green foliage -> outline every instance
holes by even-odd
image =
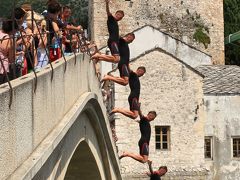
[[[240,31],[240,1],[238,0],[224,0],[224,35],[225,37],[238,31]],[[240,65],[240,47],[232,44],[230,44],[225,46],[225,63],[228,64]]]
[[[9,17],[7,18],[11,17],[12,13],[11,15],[13,5],[13,1],[8,1],[0,0],[0,8],[1,6],[0,10],[1,8],[0,12],[0,16],[1,18],[5,18]]]
[[[211,42],[211,40],[209,36],[209,27],[206,25],[205,24],[201,17],[201,15],[196,12],[190,13],[189,9],[186,9],[186,14],[183,19],[183,22],[187,22],[187,24],[186,26],[191,29],[194,29],[195,31],[192,38],[196,40],[198,43],[202,43],[207,50],[208,46]]]
[[[193,36],[193,37],[197,42],[202,43],[203,43],[205,48],[209,47],[208,46],[211,42],[210,37],[205,33],[203,28],[201,27],[199,28],[197,28]]]
[[[88,26],[88,0],[57,0],[63,5],[67,5],[71,7],[72,11],[72,17],[71,21],[77,24],[81,24],[84,28],[87,28]],[[16,7],[17,7],[24,3],[30,3],[32,6],[34,11],[42,13],[41,12],[46,9],[46,4],[47,0],[15,0],[15,3]],[[12,12],[14,4],[14,1],[12,0],[0,0],[1,9],[0,13],[0,17],[11,17]]]
[[[159,17],[157,18],[161,20],[161,23],[164,19],[164,15],[165,14],[161,13],[156,17]]]
[[[85,28],[89,27],[88,26],[88,0],[60,0],[58,1],[62,3],[63,4],[68,5],[70,6],[73,13],[72,17],[75,17],[71,19],[73,20],[71,21],[78,23],[76,24],[80,24]]]

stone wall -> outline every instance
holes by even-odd
[[[207,164],[209,170],[213,171],[213,180],[235,180],[240,178],[240,165],[239,158],[233,158],[232,137],[240,137],[240,128],[239,130],[240,124],[239,112],[240,104],[240,99],[239,95],[219,96],[209,95],[205,95],[204,100],[204,106],[207,114],[205,130],[205,135],[213,138],[213,146],[212,144],[213,152],[213,160],[206,161],[206,166]]]
[[[146,67],[147,71],[145,75],[140,78],[141,82],[141,91],[140,100],[143,113],[144,114],[151,110],[155,110],[159,116],[151,123],[152,129],[152,133],[150,145],[150,154],[149,159],[153,160],[153,165],[155,169],[161,165],[167,165],[169,168],[169,174],[179,171],[186,172],[205,172],[204,163],[204,149],[203,142],[205,117],[203,111],[203,107],[202,76],[192,69],[187,67],[175,58],[157,50],[139,58],[131,64],[131,69],[133,70],[142,65]],[[116,115],[116,130],[118,138],[117,146],[120,153],[126,150],[131,152],[138,153],[138,142],[140,135],[138,124],[132,120],[121,115]],[[170,149],[165,151],[155,150],[155,127],[157,125],[170,126]],[[121,159],[122,172],[124,175],[144,173],[147,169],[147,165],[144,165],[129,158]],[[127,98],[129,94],[129,87],[115,85],[115,103],[116,107],[129,108]]]
[[[213,56],[213,63],[218,64],[224,64],[224,32],[223,9],[223,0],[199,0],[195,1],[187,0],[171,0],[173,1],[165,0],[132,0],[132,7],[130,7],[129,1],[120,0],[112,0],[110,7],[112,13],[119,9],[125,10],[125,18],[119,23],[120,27],[120,34],[122,35],[140,28],[145,25],[151,25],[195,47]],[[91,7],[95,10],[92,13],[93,19],[93,27],[92,36],[99,46],[105,46],[108,38],[106,19],[105,4],[104,0],[93,0]],[[198,43],[193,37],[197,38],[201,38],[203,43]],[[207,43],[210,39],[210,44]]]

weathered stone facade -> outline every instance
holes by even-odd
[[[147,70],[146,74],[140,78],[141,82],[141,91],[140,100],[143,113],[144,114],[151,110],[155,110],[159,116],[151,123],[152,129],[152,133],[150,145],[150,159],[153,161],[154,169],[161,165],[167,165],[169,168],[169,177],[174,177],[176,172],[187,173],[194,177],[194,173],[200,171],[196,175],[207,173],[204,167],[204,150],[203,143],[205,119],[203,109],[202,75],[190,68],[186,66],[180,61],[158,50],[156,50],[147,54],[135,61],[131,64],[131,69],[134,70],[139,66],[145,66]],[[116,115],[116,129],[118,140],[117,144],[119,152],[126,151],[137,153],[139,152],[138,146],[138,142],[140,135],[138,124],[132,120],[121,115]],[[170,126],[170,149],[162,151],[155,149],[155,126]],[[142,173],[147,170],[147,166],[128,158],[121,160],[122,171],[123,175],[136,174]],[[115,107],[129,108],[127,99],[129,92],[129,87],[115,85]]]
[[[234,157],[233,149],[233,139],[240,139],[240,117],[239,113],[240,105],[240,88],[239,84],[240,72],[240,68],[237,66],[222,66],[218,65],[216,66],[201,66],[197,68],[199,71],[205,75],[204,82],[204,107],[206,114],[205,136],[211,139],[211,152],[212,158],[206,158],[206,164],[207,168],[212,171],[212,180],[235,180],[240,179],[240,159],[239,155]]]
[[[140,99],[142,109],[144,114],[151,110],[157,110],[158,116],[155,121],[151,122],[152,128],[152,135],[150,145],[150,158],[153,162],[154,170],[161,165],[168,165],[169,171],[163,179],[173,179],[180,180],[184,179],[203,180],[210,179],[218,179],[222,175],[226,177],[227,168],[232,168],[235,164],[239,164],[234,161],[229,161],[230,165],[225,163],[220,159],[215,163],[207,161],[204,157],[204,133],[209,135],[206,131],[207,127],[216,126],[205,122],[208,111],[204,111],[203,104],[204,95],[203,94],[202,82],[203,76],[197,71],[194,68],[202,64],[209,64],[207,54],[212,55],[212,64],[224,64],[224,33],[223,10],[223,0],[208,0],[196,1],[184,0],[180,1],[174,0],[170,1],[166,0],[132,0],[132,4],[128,1],[120,0],[112,0],[110,7],[112,13],[121,8],[125,13],[125,17],[119,22],[120,34],[122,35],[135,30],[136,37],[135,41],[130,45],[131,51],[131,56],[134,60],[131,65],[131,69],[135,70],[138,66],[143,65],[147,67],[147,73],[140,79],[142,85]],[[119,153],[126,150],[131,152],[138,153],[138,141],[140,137],[139,128],[137,123],[119,114],[115,116],[115,123],[118,140],[117,144]],[[92,36],[99,46],[105,46],[108,38],[106,19],[105,4],[104,0],[92,0]],[[126,158],[121,160],[123,178],[127,180],[134,179],[142,179],[147,178],[143,173],[148,170],[147,166],[139,163],[129,158]],[[155,126],[170,126],[170,149],[162,151],[155,149]],[[127,99],[129,92],[129,86],[124,87],[115,84],[115,107],[129,108]],[[205,53],[198,55],[195,55],[192,46]],[[227,177],[235,177],[236,171]],[[175,43],[171,38],[180,39]],[[197,42],[198,36],[201,36],[201,41]],[[149,24],[151,27],[144,29]],[[223,155],[223,151],[217,151]],[[145,39],[150,38],[151,42]],[[117,71],[114,75],[119,75]],[[186,44],[189,48],[184,47]],[[220,170],[224,170],[223,174]]]
[[[226,96],[218,95],[220,96],[210,95],[205,95],[205,108],[207,115],[205,130],[205,136],[212,137],[212,159],[207,159],[206,162],[207,168],[211,170],[213,174],[213,180],[235,180],[240,178],[240,166],[239,157],[233,158],[233,146],[232,137],[240,137],[240,118],[239,113],[240,103],[240,99],[239,95],[232,95]]]
[[[123,35],[129,32],[133,31],[146,25],[151,25],[191,45],[211,55],[212,55],[214,64],[224,64],[224,31],[223,8],[223,0],[199,0],[195,1],[187,0],[171,0],[173,1],[165,0],[132,0],[132,5],[130,8],[130,2],[122,0],[112,0],[110,7],[112,13],[119,9],[124,10],[125,16],[122,21],[119,22],[120,28],[120,33]],[[94,10],[92,13],[93,18],[92,25],[93,30],[92,35],[98,45],[105,47],[108,36],[106,22],[105,4],[104,0],[92,0],[92,6]],[[202,43],[198,43],[193,37],[198,38],[199,35],[201,40],[207,46],[207,50]],[[210,39],[210,44],[208,44],[208,35]]]

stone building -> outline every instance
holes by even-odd
[[[208,172],[205,165],[204,154],[204,132],[205,116],[203,102],[203,75],[193,68],[201,64],[211,64],[211,60],[209,56],[180,41],[173,38],[168,35],[153,29],[146,27],[135,32],[136,39],[140,39],[143,34],[148,32],[148,38],[159,36],[158,37],[163,40],[159,43],[152,40],[148,44],[142,51],[143,53],[138,52],[139,49],[137,40],[131,46],[132,57],[136,57],[132,62],[130,66],[133,71],[139,66],[145,66],[147,70],[146,74],[140,78],[141,84],[141,91],[140,100],[143,114],[147,114],[148,111],[153,110],[157,111],[158,115],[156,119],[151,123],[152,131],[150,146],[150,159],[153,161],[154,169],[161,165],[167,165],[169,169],[169,173],[166,177],[178,179],[181,177],[192,178],[205,179]],[[117,146],[120,153],[127,150],[135,153],[139,152],[137,143],[140,137],[139,124],[119,114],[115,116],[115,124],[116,132],[118,137]],[[125,179],[144,178],[143,172],[148,170],[146,166],[129,158],[124,158],[121,162],[123,176]],[[130,92],[128,86],[125,87],[115,84],[115,106],[128,108],[128,103],[127,98]],[[185,55],[178,53],[178,49],[184,51]],[[115,75],[119,75],[117,71]]]
[[[159,113],[155,121],[151,122],[152,132],[150,147],[150,159],[153,160],[154,169],[161,165],[167,165],[169,168],[169,173],[162,179],[188,179],[201,180],[205,179],[222,180],[235,180],[240,178],[240,165],[239,161],[240,153],[240,117],[239,113],[240,103],[240,86],[239,80],[240,68],[237,66],[215,65],[198,65],[208,63],[208,56],[200,51],[198,56],[202,57],[202,61],[197,62],[194,53],[195,49],[191,49],[186,50],[187,47],[176,47],[170,42],[164,44],[171,44],[172,51],[164,49],[158,45],[152,50],[137,56],[131,64],[131,69],[135,70],[139,66],[144,65],[147,69],[147,73],[140,79],[142,84],[140,100],[142,104],[142,109],[144,114],[151,110],[155,110]],[[115,115],[115,123],[118,139],[117,144],[119,152],[128,151],[138,153],[138,140],[140,136],[138,124],[132,120],[121,115]],[[143,165],[129,158],[121,159],[122,172],[124,179],[147,179],[143,172],[148,170],[146,165]],[[115,85],[115,107],[128,107],[127,97],[129,93],[129,87],[124,87],[119,85]],[[189,63],[187,57],[183,55],[182,60],[176,58],[176,49],[183,49],[190,54],[192,54],[193,64]],[[136,47],[133,43],[132,48],[132,52],[138,52],[133,48]],[[162,38],[171,41],[169,37]],[[135,32],[137,36],[142,33]],[[182,44],[176,40],[178,45]],[[119,75],[116,71],[115,75]]]
[[[240,104],[240,84],[239,80],[240,76],[240,68],[237,66],[226,66],[219,65],[215,66],[200,66],[196,69],[205,76],[203,89],[204,93],[204,108],[206,113],[205,136],[205,163],[207,167],[212,173],[213,179],[228,180],[233,180],[240,179],[240,164],[239,160],[240,156],[240,116],[239,112]]]
[[[131,53],[131,69],[135,70],[138,66],[143,65],[147,68],[147,72],[141,79],[141,93],[140,98],[142,109],[144,114],[151,110],[156,110],[158,115],[155,121],[151,122],[152,132],[150,147],[150,158],[155,169],[161,165],[169,166],[169,173],[162,179],[173,179],[180,180],[184,179],[203,180],[235,180],[240,178],[239,169],[240,146],[239,117],[239,68],[235,66],[224,66],[224,43],[223,0],[194,1],[186,0],[179,1],[155,0],[123,1],[112,0],[111,11],[114,12],[119,9],[123,9],[126,16],[119,24],[121,35],[134,31],[137,39],[130,45]],[[118,114],[114,116],[116,133],[118,137],[117,146],[120,154],[125,150],[138,153],[138,141],[140,137],[138,124],[132,120]],[[92,36],[98,45],[105,46],[108,36],[106,28],[105,4],[103,0],[94,0],[92,6]],[[129,158],[121,159],[122,173],[124,179],[148,179],[143,173],[148,170],[146,165],[141,164]],[[124,87],[114,84],[114,100],[115,106],[128,108],[129,86]],[[102,63],[103,74],[112,69],[111,65]],[[198,35],[205,38],[199,41]],[[118,75],[117,70],[113,75]]]
[[[133,31],[146,25],[151,25],[156,28],[171,35],[172,36],[211,55],[214,64],[224,64],[224,31],[223,8],[223,0],[195,0],[197,1],[187,0],[131,0],[131,2],[123,0],[111,0],[111,12],[115,12],[116,10],[121,9],[125,11],[125,16],[119,23],[121,36],[129,32]],[[106,19],[105,4],[104,0],[91,0],[91,17],[90,19],[92,23],[91,27],[92,31],[92,36],[99,46],[105,46],[108,36],[106,24]],[[198,38],[202,40],[197,41]]]

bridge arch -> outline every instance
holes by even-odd
[[[68,129],[61,139],[61,140],[51,153],[47,153],[43,156],[50,154],[46,161],[42,164],[40,169],[35,172],[33,168],[30,174],[34,175],[31,179],[37,180],[40,179],[80,179],[103,180],[120,179],[120,173],[114,152],[111,148],[111,141],[109,135],[109,130],[100,105],[95,94],[91,93],[84,93],[82,101],[79,101],[79,105],[74,106],[77,112],[69,115],[69,120],[66,124],[62,124],[59,126],[69,126]],[[55,139],[49,143],[51,143],[53,147],[57,140]],[[42,163],[40,158],[38,163],[35,165],[36,167]],[[76,169],[72,169],[73,165],[76,165]],[[80,170],[79,174],[74,173]],[[75,174],[75,177],[70,174]],[[61,127],[61,133],[63,131]]]
[[[101,176],[100,172],[98,168],[99,166],[94,155],[94,152],[91,151],[91,149],[86,141],[83,140],[78,146],[73,155],[68,166],[67,171],[64,178],[65,180],[82,179],[90,179],[101,180]]]
[[[6,88],[0,88],[0,112],[1,125],[8,128],[0,129],[2,137],[0,144],[4,149],[0,149],[1,158],[0,179],[23,179],[27,180],[38,179],[64,179],[69,165],[74,154],[81,142],[86,142],[97,164],[101,178],[109,180],[114,179],[121,179],[117,153],[111,135],[112,134],[106,113],[106,109],[103,103],[102,94],[99,87],[99,81],[96,76],[93,62],[89,60],[89,56],[78,54],[75,60],[74,56],[68,57],[66,62],[62,59],[58,60],[53,64],[54,72],[54,76],[51,81],[51,71],[48,67],[39,72],[38,77],[38,84],[36,92],[33,91],[34,85],[34,75],[30,73],[23,79],[18,79],[12,83],[13,87],[14,97],[12,108],[8,110],[9,99],[7,95],[10,89]],[[67,63],[67,68],[64,74],[65,63]],[[8,153],[4,152],[8,149]]]
[[[95,96],[93,98],[89,99],[81,113],[80,113],[72,127],[77,127],[80,122],[83,128],[82,130],[77,132],[78,134],[78,142],[74,143],[75,147],[67,161],[65,170],[62,172],[66,172],[64,176],[66,180],[71,179],[70,174],[75,174],[75,179],[84,179],[82,180],[89,179],[96,180],[107,179],[111,179],[111,174],[110,169],[109,162],[107,158],[108,156],[107,149],[107,145],[105,139],[104,129],[107,128],[101,108]],[[70,170],[73,166],[76,168],[81,169],[80,173],[76,174],[78,169]],[[74,138],[76,135],[74,132]],[[70,129],[72,132],[74,131]]]

